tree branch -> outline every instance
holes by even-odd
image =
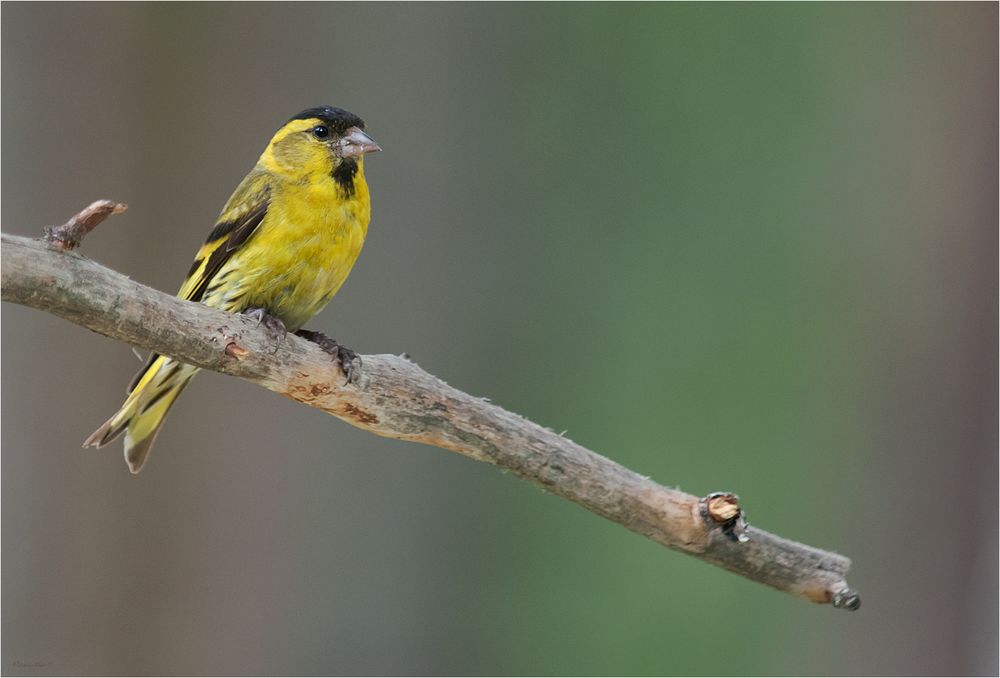
[[[497,466],[657,542],[772,587],[818,603],[856,610],[861,598],[844,581],[851,562],[844,556],[803,545],[746,525],[736,496],[718,492],[701,498],[663,486],[522,417],[449,386],[402,356],[365,354],[359,383],[348,385],[336,364],[316,345],[291,335],[276,349],[264,330],[245,318],[156,291],[68,250],[63,241],[53,244],[2,233],[2,299],[52,313],[101,334],[207,369],[248,380],[378,435],[440,447]],[[111,202],[99,220],[120,210]]]

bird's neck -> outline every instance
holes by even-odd
[[[299,184],[306,182],[324,185],[328,181],[333,183],[344,199],[356,199],[364,202],[368,202],[368,190],[364,173],[364,157],[345,158],[334,167],[328,156],[323,158],[307,157],[287,158],[274,153],[268,147],[259,159],[258,166],[270,174],[290,183]]]

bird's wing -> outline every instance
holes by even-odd
[[[270,197],[270,185],[266,174],[251,172],[238,187],[224,209],[219,220],[198,252],[178,295],[187,300],[200,301],[211,280],[224,264],[256,231],[266,216]]]
[[[214,276],[241,245],[245,244],[258,228],[266,215],[270,197],[270,185],[266,174],[255,170],[250,173],[237,188],[223,210],[218,222],[209,235],[205,243],[199,250],[178,294],[181,298],[198,302]],[[130,395],[160,355],[153,352],[129,384],[125,393]]]

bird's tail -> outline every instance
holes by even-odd
[[[141,470],[167,413],[179,394],[199,369],[165,357],[154,354],[150,358],[145,368],[137,374],[130,386],[126,400],[118,411],[83,443],[84,447],[102,447],[125,433],[124,455],[130,471],[135,474]]]

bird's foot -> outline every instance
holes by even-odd
[[[360,374],[362,363],[360,356],[354,351],[337,343],[337,341],[328,337],[324,333],[301,329],[294,334],[318,345],[324,351],[332,356],[335,362],[339,364],[347,379],[346,383],[357,383]]]
[[[266,309],[258,307],[252,307],[243,311],[243,314],[249,318],[256,320],[258,325],[263,325],[267,332],[270,338],[275,344],[275,353],[284,340],[287,333],[284,323],[277,317],[270,314]]]

